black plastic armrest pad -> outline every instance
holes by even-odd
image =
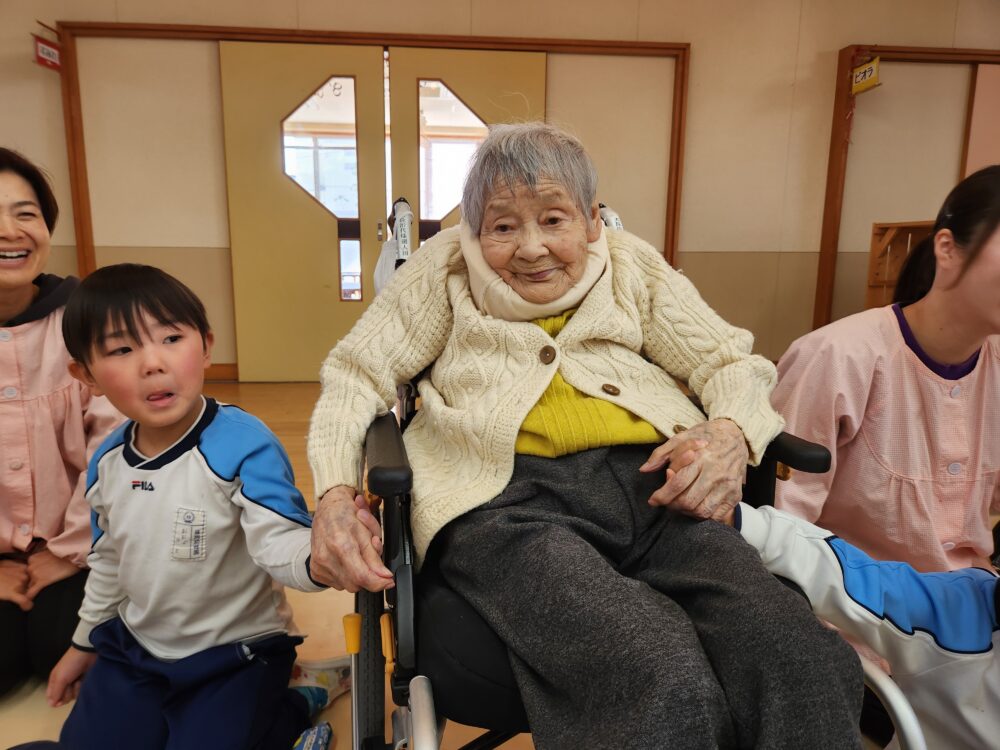
[[[829,450],[824,446],[810,442],[786,432],[782,432],[765,448],[764,458],[778,461],[793,469],[807,473],[823,473],[829,471],[831,464],[831,456]]]
[[[370,492],[383,497],[409,493],[412,485],[412,471],[409,464],[399,428],[394,414],[388,413],[376,417],[368,428],[365,443],[365,457],[368,469],[367,485]]]
[[[396,605],[395,609],[396,621],[397,660],[404,669],[412,670],[416,668],[415,623],[415,596],[413,574],[413,569],[410,563],[402,566],[395,572],[396,594]]]

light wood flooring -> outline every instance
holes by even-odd
[[[318,383],[257,384],[237,383],[208,383],[204,393],[221,401],[238,405],[263,420],[278,436],[286,448],[293,466],[298,486],[310,507],[314,507],[314,492],[306,454],[306,438],[311,411],[319,392]],[[353,596],[343,592],[331,591],[309,594],[288,589],[287,594],[293,608],[298,627],[309,636],[299,650],[300,659],[317,659],[340,655],[346,652],[341,622],[343,615],[353,610]],[[44,700],[44,684],[32,680],[0,700],[0,748],[38,739],[56,739],[70,707],[50,709]],[[351,747],[350,699],[348,695],[337,700],[321,717],[334,727],[335,740],[331,747],[343,750]],[[455,750],[479,735],[482,731],[448,723],[443,744],[444,750]],[[521,735],[503,747],[513,750],[525,750],[533,748],[530,738]],[[387,706],[393,705],[387,695]]]

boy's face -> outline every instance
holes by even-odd
[[[200,413],[205,368],[210,364],[210,354],[213,338],[210,332],[204,344],[198,329],[182,324],[163,324],[144,311],[139,322],[140,340],[134,340],[127,331],[110,324],[105,328],[105,340],[94,348],[89,366],[74,361],[70,366],[71,374],[91,387],[95,395],[105,395],[118,410],[138,424],[138,448],[148,456],[147,450],[158,452],[170,446],[186,432]]]

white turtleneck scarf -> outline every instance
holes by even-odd
[[[557,315],[580,304],[608,266],[609,252],[603,224],[597,240],[588,244],[585,270],[581,278],[560,297],[547,303],[533,303],[524,299],[491,268],[484,257],[479,239],[464,221],[460,225],[461,250],[469,271],[470,287],[474,302],[480,311],[495,318],[513,322],[525,322]]]

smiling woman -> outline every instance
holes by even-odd
[[[64,305],[78,281],[42,273],[50,255],[50,236],[58,216],[58,206],[43,172],[18,153],[0,147],[0,406],[0,499],[0,631],[0,694],[30,676],[45,678],[69,643],[86,579],[85,562],[90,545],[89,510],[83,496],[87,458],[121,417],[103,398],[93,398],[67,371],[69,356],[62,342],[61,327]]]

